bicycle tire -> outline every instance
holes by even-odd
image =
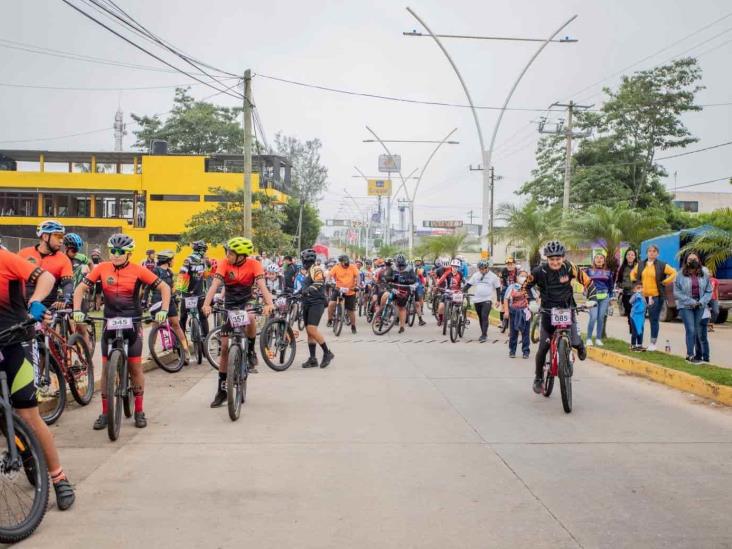
[[[39,405],[39,409],[46,409],[46,412],[41,412],[42,417],[47,426],[55,423],[61,416],[65,408],[66,400],[66,380],[59,366],[46,348],[45,352],[46,354],[45,359],[39,353],[39,360],[43,360],[47,360],[47,364],[50,374],[48,383],[45,379],[45,367],[42,367],[39,373],[39,381],[37,395]],[[51,404],[44,404],[44,402],[51,402]]]
[[[16,438],[15,443],[20,455],[25,475],[0,475],[0,483],[3,487],[0,491],[7,493],[6,484],[17,480],[24,484],[28,480],[28,485],[23,486],[23,493],[28,495],[33,494],[31,503],[28,510],[15,524],[9,525],[0,524],[0,543],[14,543],[29,537],[41,523],[48,507],[49,491],[49,479],[47,466],[42,448],[39,441],[33,432],[19,416],[13,412],[12,417]],[[5,503],[13,507],[5,512],[0,512],[0,517],[6,517],[18,512],[18,501],[22,501],[20,497],[6,498],[0,500],[0,511]],[[5,440],[5,444],[0,443],[0,448],[9,449],[5,426],[6,422],[4,409],[0,409],[0,423]]]
[[[570,356],[571,352],[568,340],[564,337],[560,337],[557,345],[558,363],[558,374],[563,408],[566,413],[571,413],[573,404],[572,401],[572,379],[570,361]]]
[[[442,333],[444,337],[447,333],[449,319],[452,311],[451,303],[446,303],[443,314]]]
[[[195,317],[191,316],[190,320],[191,328],[191,342],[195,348],[196,352],[197,364],[202,364],[203,356],[203,343],[201,335],[201,328],[199,319]]]
[[[407,324],[411,327],[415,326],[414,325],[416,314],[416,304],[413,298],[410,298],[408,303],[407,314]]]
[[[280,372],[288,369],[293,363],[296,353],[296,339],[291,326],[282,319],[271,319],[264,327],[260,336],[260,352],[265,362],[272,370]],[[292,350],[290,355],[287,354],[288,349]]]
[[[337,301],[335,308],[333,322],[333,331],[335,336],[337,337],[341,334],[344,322],[343,313],[343,307],[341,303]]]
[[[377,335],[384,335],[390,331],[396,322],[396,315],[394,312],[392,303],[387,303],[379,314],[375,315],[372,324],[372,330]]]
[[[227,401],[228,413],[231,420],[235,421],[239,419],[243,400],[241,391],[245,391],[246,383],[243,372],[244,369],[243,360],[244,353],[241,347],[237,342],[229,347],[228,355],[227,374],[227,380],[226,384],[227,390]]]
[[[87,325],[87,332],[91,346],[89,349],[91,355],[93,358],[97,343],[97,338],[96,321],[90,321]]]
[[[68,383],[70,391],[75,401],[80,405],[85,406],[90,403],[93,397],[94,389],[94,369],[91,354],[84,338],[79,334],[73,334],[66,344],[70,349],[74,349],[70,356],[71,359],[68,370],[69,376]],[[77,372],[79,373],[78,380],[85,382],[85,390],[81,391],[77,379]],[[79,365],[74,364],[74,354],[78,355]]]
[[[204,353],[208,362],[213,369],[219,371],[220,347],[221,347],[220,340],[221,325],[209,331],[204,343]]]
[[[122,391],[124,387],[122,380],[121,374],[126,374],[124,366],[125,358],[123,353],[118,349],[114,349],[110,354],[105,367],[106,371],[106,391],[108,404],[107,409],[107,426],[108,436],[111,441],[116,441],[119,436],[121,425],[122,411]]]
[[[305,329],[305,319],[303,313],[303,308],[301,305],[298,309],[298,321],[297,319],[298,330],[302,331],[303,330]]]
[[[175,340],[173,348],[168,352],[168,356],[172,355],[178,358],[172,362],[165,360],[166,356],[162,356],[163,349],[157,350],[157,344],[160,325],[156,324],[150,331],[148,338],[148,347],[152,358],[159,368],[169,373],[176,373],[182,369],[184,362],[183,354],[180,342],[171,328],[170,334]]]
[[[455,343],[460,337],[459,333],[460,311],[455,305],[451,309],[450,319],[449,334],[451,342]]]
[[[542,392],[543,396],[547,397],[547,398],[551,396],[553,390],[554,384],[554,377],[550,371],[550,366],[546,368],[546,373],[543,391]]]

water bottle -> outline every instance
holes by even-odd
[[[671,340],[667,339],[665,345],[665,352],[667,353],[671,353],[671,346],[670,341]]]

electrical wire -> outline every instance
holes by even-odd
[[[200,83],[185,83],[173,85],[148,86],[128,87],[70,87],[64,86],[42,85],[21,84],[13,83],[4,83],[0,82],[0,87],[4,87],[28,89],[56,90],[65,91],[88,91],[92,92],[127,91],[155,90],[160,89],[172,89],[191,86],[200,86]]]
[[[679,186],[675,186],[674,189],[675,190],[693,187],[704,185],[712,183],[724,181],[728,181],[732,182],[732,176],[727,176],[721,178],[710,180],[700,182],[696,183]]]

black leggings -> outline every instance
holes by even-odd
[[[492,308],[492,301],[486,301],[479,303],[473,303],[479,320],[481,332],[481,336],[486,336],[489,324],[489,318],[490,312]]]
[[[623,306],[624,316],[626,316],[628,321],[629,329],[630,333],[633,334],[633,326],[632,321],[630,316],[631,308],[630,299],[632,296],[632,294],[623,293],[621,297],[622,302]]]

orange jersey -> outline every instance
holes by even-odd
[[[225,286],[225,305],[228,307],[243,307],[252,297],[252,290],[256,281],[264,277],[264,270],[262,264],[258,261],[252,258],[247,258],[241,265],[237,266],[232,264],[226,259],[220,260],[217,266],[215,277],[222,281]]]
[[[40,266],[35,265],[15,254],[0,248],[0,330],[7,328],[27,318],[24,284],[34,285],[38,277],[43,271]]]
[[[143,285],[149,285],[154,290],[162,281],[151,271],[141,265],[129,262],[120,267],[115,267],[112,261],[99,263],[82,281],[90,288],[97,282],[101,282],[105,301],[104,314],[105,318],[122,317],[138,318],[142,317],[142,310],[140,302],[140,290]]]
[[[338,288],[346,288],[349,290],[346,295],[351,296],[355,294],[353,290],[358,284],[360,277],[359,269],[354,265],[349,265],[348,267],[344,267],[339,263],[330,270],[330,275],[335,282]]]
[[[70,299],[70,294],[73,290],[73,267],[70,259],[63,252],[59,251],[45,255],[40,253],[36,245],[19,250],[18,255],[29,262],[33,265],[51,273],[57,279],[53,289],[43,301],[44,305],[49,306],[57,301],[58,289],[63,286]],[[34,290],[35,284],[30,283],[26,285],[26,298],[30,296]]]

